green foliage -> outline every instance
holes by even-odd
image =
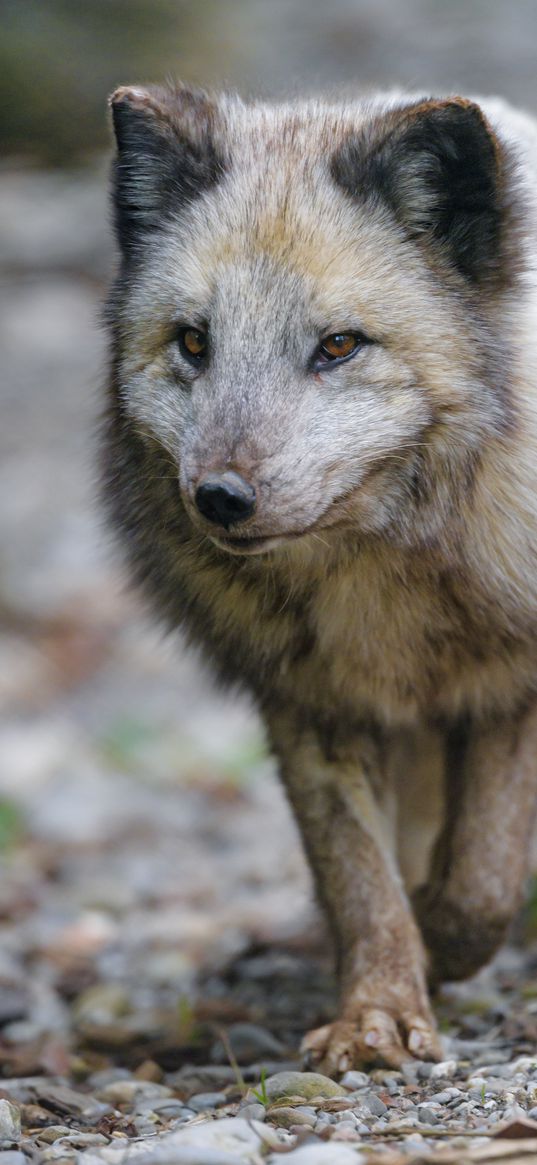
[[[259,1089],[251,1089],[252,1093],[260,1103],[267,1107],[269,1106],[269,1099],[266,1088],[266,1070],[263,1066],[261,1070],[260,1086]]]
[[[10,849],[19,839],[23,831],[23,820],[21,812],[16,804],[6,799],[0,798],[0,852]]]

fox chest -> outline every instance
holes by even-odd
[[[522,698],[535,678],[535,649],[522,635],[513,633],[506,620],[500,603],[475,592],[466,583],[456,585],[451,577],[414,570],[383,575],[376,571],[341,574],[317,589],[305,615],[311,631],[310,652],[292,668],[294,685],[319,701],[319,705],[346,706],[392,723],[406,723],[418,719],[460,715],[466,712],[488,712]]]

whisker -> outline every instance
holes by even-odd
[[[309,531],[310,535],[318,541],[323,545],[330,549],[330,544],[320,537],[320,536],[317,532],[313,531]]]

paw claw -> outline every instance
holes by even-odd
[[[370,1030],[366,1032],[363,1038],[363,1043],[369,1047],[376,1048],[380,1045],[381,1039],[380,1033],[374,1030]]]
[[[307,1067],[314,1067],[330,1076],[338,1076],[355,1067],[368,1065],[379,1062],[398,1069],[413,1056],[419,1059],[439,1059],[441,1054],[440,1047],[433,1020],[420,1016],[404,1014],[397,1015],[381,1008],[366,1008],[352,1020],[340,1020],[307,1033],[303,1041],[301,1049]]]

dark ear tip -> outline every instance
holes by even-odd
[[[416,107],[415,113],[443,114],[464,121],[468,124],[468,119],[472,119],[477,122],[492,136],[492,131],[484,111],[477,102],[462,96],[454,95],[440,100],[432,99],[425,102],[420,106]]]
[[[150,103],[150,94],[148,90],[137,86],[128,86],[120,86],[112,92],[108,99],[108,105],[113,110],[117,105],[125,104],[136,108],[145,107]]]

